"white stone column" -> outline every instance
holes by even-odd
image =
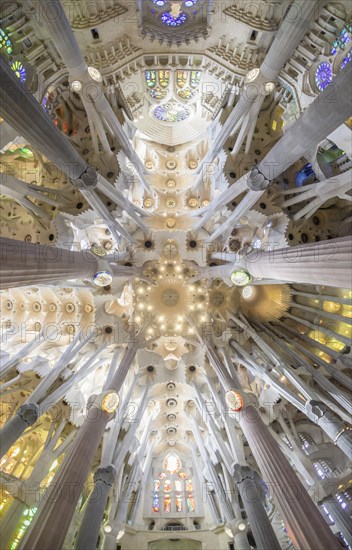
[[[299,283],[313,283],[340,288],[345,288],[350,276],[352,237],[346,237],[278,249],[267,252],[255,250],[243,258],[243,264],[253,277]]]
[[[35,3],[40,16],[48,30],[52,41],[65,64],[73,77],[79,79],[86,69],[86,64],[70,24],[62,6],[60,0],[37,0]]]
[[[253,405],[246,405],[239,415],[239,422],[262,474],[264,481],[269,485],[290,537],[296,548],[308,548],[316,550],[338,550],[340,545],[325,521],[319,510],[309,496],[299,479],[270,433],[257,410]]]
[[[271,523],[263,505],[263,498],[258,482],[258,477],[256,473],[248,467],[236,465],[234,471],[234,476],[244,505],[257,547],[263,550],[281,550],[280,546]]]
[[[71,279],[91,279],[98,269],[97,257],[88,250],[85,250],[77,252],[52,246],[48,246],[0,237],[0,288],[4,289],[32,285],[40,285],[54,283]]]
[[[317,504],[322,507],[326,508],[326,509],[333,519],[335,524],[338,531],[342,533],[349,545],[352,546],[352,526],[350,517],[349,513],[342,509],[341,505],[336,498],[332,495],[328,495]]]
[[[31,525],[20,545],[21,550],[30,550],[37,548],[43,550],[61,550],[80,495],[85,481],[90,470],[92,462],[108,422],[113,416],[104,410],[103,405],[104,398],[109,392],[119,393],[139,345],[135,344],[126,350],[123,358],[106,392],[97,396],[93,396],[85,420],[77,435],[75,440],[61,465],[40,506],[35,521]]]
[[[0,115],[31,145],[57,166],[72,180],[77,180],[87,170],[88,166],[64,134],[53,124],[52,120],[32,94],[9,67],[3,56],[0,56]]]
[[[319,4],[318,0],[295,0],[282,23],[268,52],[260,68],[261,73],[269,81],[275,81],[280,71],[292,56],[296,48],[304,37],[308,30],[312,20],[318,16]]]

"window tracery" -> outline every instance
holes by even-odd
[[[176,454],[172,453],[165,457],[162,465],[163,471],[159,472],[157,476],[152,482],[153,491],[152,502],[152,514],[180,514],[187,515],[196,511],[196,506],[195,502],[193,480],[185,470],[179,457]]]

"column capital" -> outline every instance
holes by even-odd
[[[24,404],[20,406],[17,412],[17,414],[21,419],[21,420],[29,426],[33,425],[38,419],[39,417],[39,408],[37,404],[33,403],[27,403],[29,404]]]
[[[101,467],[97,469],[93,477],[95,483],[99,481],[100,481],[111,487],[112,487],[113,484],[115,480],[116,474],[116,470],[114,466],[110,465],[106,467]]]
[[[317,400],[310,400],[310,401],[306,403],[306,407],[307,413],[309,418],[315,422],[322,418],[325,414],[329,412],[332,414],[334,414],[325,403],[322,402]]]
[[[73,185],[77,188],[81,190],[90,189],[94,189],[97,187],[98,181],[98,177],[96,172],[92,167],[88,166],[87,166],[86,170],[81,174],[79,178],[72,180]]]
[[[247,185],[250,190],[255,191],[263,191],[269,186],[270,182],[260,171],[258,167],[257,167],[255,168],[254,168],[248,173],[247,178]]]

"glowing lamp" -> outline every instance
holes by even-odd
[[[238,412],[242,410],[244,405],[244,402],[242,397],[240,393],[235,390],[231,390],[226,393],[225,398],[226,403],[229,409],[233,412]]]
[[[111,414],[115,412],[118,407],[120,401],[119,396],[116,392],[109,392],[103,398],[101,406],[102,410],[108,414]]]
[[[252,281],[252,277],[248,272],[248,271],[241,269],[237,269],[232,272],[231,276],[231,280],[235,286],[245,286],[251,283]]]

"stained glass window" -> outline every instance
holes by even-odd
[[[187,17],[185,13],[181,11],[179,15],[176,17],[173,16],[171,12],[166,12],[162,13],[161,18],[162,23],[168,26],[172,26],[173,27],[182,25],[186,21]]]
[[[182,482],[179,480],[175,480],[174,485],[175,489],[177,492],[181,492],[182,490]]]
[[[321,62],[323,63],[320,63],[316,70],[315,77],[315,82],[319,90],[322,91],[332,82],[333,77],[332,68],[330,64],[326,62]]]
[[[5,48],[7,54],[12,54],[13,52],[13,45],[11,40],[7,34],[1,29],[0,30],[0,49]]]
[[[190,84],[192,88],[197,88],[199,85],[201,76],[201,72],[199,71],[191,71],[191,73]]]
[[[189,512],[194,512],[195,510],[194,496],[188,495],[186,500],[187,504],[187,508]]]
[[[165,458],[163,462],[163,469],[152,481],[152,513],[174,515],[182,513],[187,514],[195,512],[195,500],[193,494],[193,485],[192,480],[184,470],[181,471],[182,464],[180,458],[175,453],[171,452]]]
[[[175,499],[176,507],[176,512],[182,512],[183,507],[182,504],[182,499],[181,495],[176,495],[176,501]]]
[[[164,499],[164,512],[168,512],[167,513],[171,512],[171,500],[170,496],[166,496]]]
[[[167,90],[163,90],[158,87],[150,90],[149,89],[149,94],[153,99],[160,100],[165,98],[167,94]]]
[[[160,480],[155,480],[153,481],[154,485],[154,491],[159,491],[160,487]]]
[[[164,491],[166,492],[170,492],[171,490],[171,484],[169,479],[167,479],[166,481],[165,479],[164,486]]]
[[[169,84],[170,78],[170,71],[168,70],[159,70],[158,72],[159,84],[162,88],[166,88]]]
[[[10,550],[14,550],[18,547],[23,536],[26,531],[31,523],[34,517],[37,510],[37,508],[33,508],[29,509],[26,509],[23,513],[20,524],[19,523],[19,528],[15,535],[14,539],[10,545]]]
[[[187,479],[185,483],[186,485],[186,491],[191,492],[193,491],[192,482],[192,480],[188,479]]]
[[[156,119],[165,122],[179,122],[185,120],[191,116],[191,110],[187,107],[175,101],[170,101],[164,104],[159,105],[155,108],[153,114]]]
[[[352,23],[349,24],[345,24],[344,26],[339,32],[336,38],[332,43],[331,49],[330,52],[331,55],[335,55],[339,49],[345,50],[347,44],[351,41],[352,31]]]
[[[159,495],[156,493],[153,498],[153,504],[152,511],[154,512],[158,512],[160,511],[159,502]]]
[[[186,8],[192,7],[199,1],[197,0],[185,0],[184,4]]]
[[[165,459],[163,464],[165,469],[169,472],[171,473],[175,473],[179,471],[181,467],[181,462],[178,456],[174,454],[169,454]]]
[[[157,5],[158,6],[164,6],[166,2],[166,0],[153,0],[153,3]]]
[[[154,88],[156,85],[156,71],[154,70],[150,70],[152,71],[147,70],[146,72],[145,70],[145,76],[146,84],[148,88]]]
[[[195,95],[196,92],[193,91],[188,88],[181,90],[179,90],[177,94],[181,99],[188,100],[192,99]]]
[[[26,80],[27,75],[26,70],[21,61],[17,60],[15,61],[13,61],[11,65],[11,69],[15,72],[16,76],[24,83]]]
[[[177,85],[179,88],[183,88],[187,83],[188,79],[188,71],[184,70],[178,70],[177,73]]]
[[[341,64],[340,69],[341,70],[345,68],[348,63],[352,60],[352,53],[350,52],[348,52],[348,53],[344,58]]]

